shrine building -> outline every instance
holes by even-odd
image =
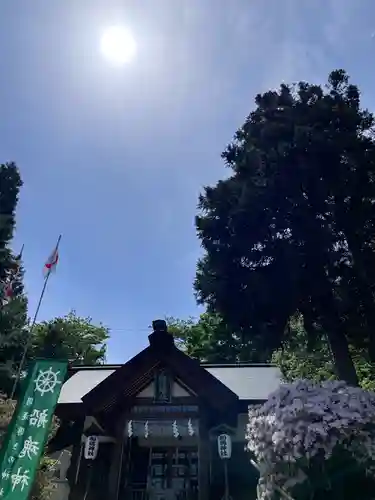
[[[219,500],[224,497],[226,483],[232,500],[255,498],[258,475],[250,460],[250,454],[245,450],[246,442],[245,438],[249,405],[261,404],[280,385],[280,372],[276,366],[263,364],[212,365],[200,363],[187,355],[175,346],[173,336],[169,334],[164,321],[158,320],[153,323],[153,331],[149,336],[149,346],[123,365],[78,366],[70,369],[68,378],[62,388],[56,412],[62,424],[50,445],[50,452],[55,458],[64,457],[55,473],[56,489],[53,500]],[[218,435],[229,434],[231,443],[231,457],[227,461],[220,458],[218,448]]]

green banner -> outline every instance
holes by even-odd
[[[28,498],[50,429],[50,424],[67,370],[67,363],[53,360],[38,360],[31,368],[27,377],[24,381],[24,390],[18,403],[0,453],[0,500],[24,500]]]

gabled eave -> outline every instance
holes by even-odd
[[[82,398],[84,406],[94,412],[102,412],[107,413],[126,399],[130,401],[146,385],[151,381],[156,370],[160,367],[167,369],[198,395],[199,400],[216,410],[222,411],[228,408],[236,408],[238,403],[238,396],[229,389],[201,366],[198,361],[194,360],[172,345],[167,348],[159,349],[152,345],[146,348],[103,381]]]

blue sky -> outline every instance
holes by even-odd
[[[153,319],[167,315],[186,317],[199,314],[193,295],[192,286],[199,249],[194,227],[197,198],[202,186],[228,175],[219,156],[252,107],[255,94],[277,85],[282,81],[293,82],[302,79],[323,82],[331,69],[345,67],[362,90],[364,104],[374,110],[375,3],[371,0],[316,0],[312,2],[293,0],[101,0],[1,0],[0,5],[0,162],[15,160],[20,167],[24,183],[17,215],[16,250],[24,243],[25,283],[29,298],[30,314],[34,312],[42,284],[42,266],[61,232],[61,259],[57,273],[51,278],[39,319],[48,319],[75,309],[79,315],[90,316],[111,328],[108,362],[122,362],[147,344],[148,326]],[[99,39],[104,28],[119,24],[129,27],[137,41],[138,55],[132,63],[121,68],[108,65],[99,52]]]

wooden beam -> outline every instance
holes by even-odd
[[[202,411],[201,416],[199,422],[199,433],[198,456],[198,483],[199,491],[198,500],[207,500],[209,497],[209,477],[210,455],[210,445],[208,429],[204,411]]]

